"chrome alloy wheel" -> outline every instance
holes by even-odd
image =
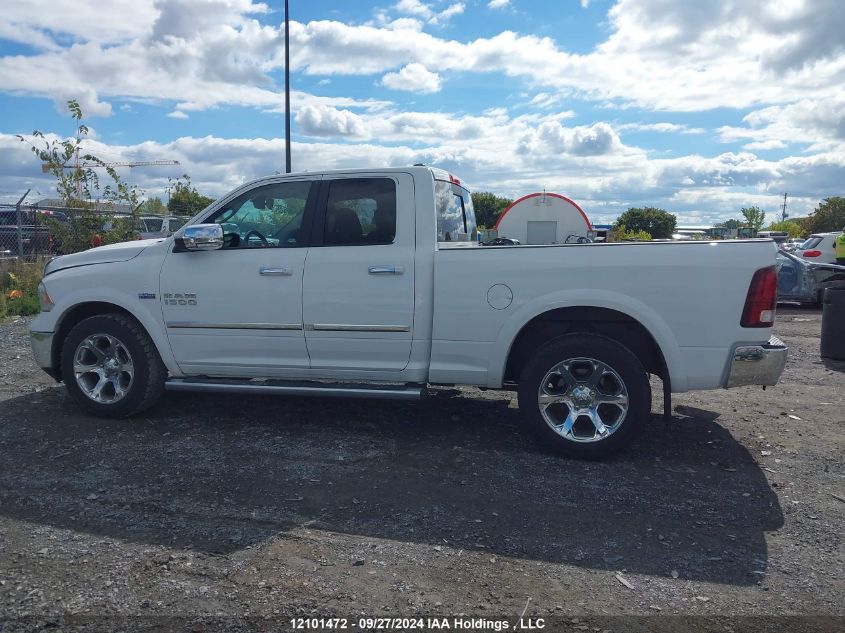
[[[545,421],[551,429],[566,439],[577,442],[596,442],[606,439],[620,428],[626,417],[630,405],[627,389],[619,374],[603,362],[590,358],[572,358],[559,363],[548,372],[541,383],[538,393],[538,406]]]
[[[87,337],[78,346],[74,354],[73,371],[76,382],[80,389],[88,398],[100,404],[110,404],[120,401],[128,392],[131,386],[134,374],[133,360],[126,346],[113,336],[101,332]]]

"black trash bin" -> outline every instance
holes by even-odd
[[[823,299],[823,308],[821,334],[821,357],[834,360],[845,360],[845,286],[825,288]]]

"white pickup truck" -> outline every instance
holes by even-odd
[[[248,183],[213,203],[170,238],[109,245],[49,261],[40,291],[42,311],[30,326],[35,359],[51,376],[64,381],[71,396],[87,413],[124,418],[152,406],[165,390],[279,394],[416,399],[425,395],[428,385],[471,385],[492,389],[516,389],[525,422],[549,447],[572,457],[600,457],[626,445],[650,415],[649,373],[661,377],[665,393],[776,383],[785,365],[787,348],[771,335],[776,301],[775,247],[771,240],[490,247],[478,245],[471,195],[457,178],[439,169],[417,167],[278,175]]]

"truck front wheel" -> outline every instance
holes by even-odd
[[[540,348],[525,366],[521,374],[518,392],[519,407],[531,429],[545,446],[568,457],[591,459],[605,457],[627,446],[644,423],[651,410],[651,392],[647,374],[637,357],[627,347],[612,339],[591,333],[572,333],[557,338]]]
[[[167,373],[154,344],[145,330],[135,319],[123,314],[112,313],[88,317],[72,328],[62,345],[61,360],[62,374],[67,390],[76,403],[85,411],[96,416],[114,418],[128,417],[152,406],[162,395]]]

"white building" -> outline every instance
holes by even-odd
[[[533,193],[520,198],[507,207],[498,220],[495,226],[498,236],[517,239],[521,244],[548,244],[577,243],[578,238],[589,238],[593,227],[584,212],[577,203],[562,195],[553,193]]]

